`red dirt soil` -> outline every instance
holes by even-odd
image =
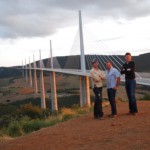
[[[73,119],[56,125],[51,127],[45,128],[33,133],[8,141],[0,143],[0,150],[101,150],[150,150],[150,101],[138,101],[139,114],[135,116],[131,115],[125,115],[128,111],[128,102],[121,102],[117,103],[118,112],[118,116],[115,118],[108,118],[107,115],[110,114],[110,107],[105,107],[104,110],[105,115],[103,120],[97,120],[93,119],[93,114],[91,113],[85,115],[79,118]]]

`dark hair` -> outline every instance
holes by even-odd
[[[130,55],[131,57],[131,53],[128,52],[124,55],[127,56],[125,55]]]
[[[111,61],[109,59],[106,63],[106,64],[109,63],[112,65],[113,65]]]

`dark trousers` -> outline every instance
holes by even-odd
[[[102,117],[103,116],[102,105],[102,87],[95,87],[94,86],[93,91],[95,95],[94,109],[94,116],[95,118]]]
[[[125,82],[125,86],[127,95],[128,97],[129,103],[129,107],[130,113],[137,113],[138,112],[137,107],[136,98],[135,97],[135,93],[136,81],[133,79],[127,79]]]
[[[115,97],[116,95],[116,90],[112,89],[114,88],[110,88],[108,89],[107,90],[108,97],[111,107],[112,115],[116,115],[117,114],[116,105]]]

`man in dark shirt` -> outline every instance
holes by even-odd
[[[132,62],[132,57],[130,53],[126,53],[125,56],[126,63],[122,65],[124,66],[121,69],[121,74],[125,74],[125,87],[129,102],[129,113],[127,114],[131,114],[136,115],[138,112],[136,100],[135,95],[135,88],[136,84],[135,75],[135,64],[133,60]]]

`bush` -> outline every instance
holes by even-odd
[[[21,116],[27,116],[31,118],[32,119],[40,118],[41,114],[41,110],[40,107],[36,106],[34,106],[30,103],[28,104],[26,104],[20,107],[21,108],[17,110],[17,116],[23,117]]]
[[[42,109],[41,112],[40,116],[41,114],[41,119],[46,119],[49,115],[50,117],[51,113],[50,109]]]
[[[24,122],[22,125],[22,129],[24,132],[25,133],[29,133],[33,131],[37,131],[38,130],[44,126],[44,122],[43,122],[39,120],[31,120],[33,121]]]
[[[142,100],[150,100],[150,94],[146,94],[143,96],[144,97],[140,99]]]
[[[62,121],[66,121],[74,117],[74,115],[72,114],[64,114],[62,117]]]
[[[82,109],[80,109],[76,111],[78,112],[76,113],[81,114],[86,114],[86,110]]]
[[[19,136],[23,135],[22,127],[20,123],[18,121],[14,121],[13,123],[12,121],[8,127],[8,134],[13,137]]]

